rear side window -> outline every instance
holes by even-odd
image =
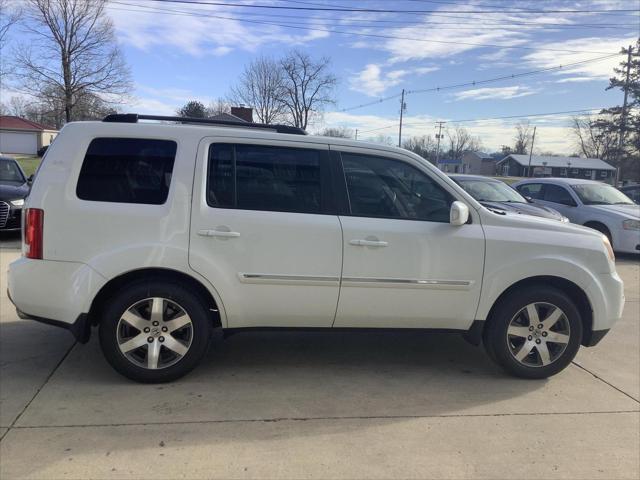
[[[535,199],[542,199],[542,184],[529,183],[531,184],[527,184],[521,185],[516,188],[523,196],[528,197]]]
[[[566,205],[575,205],[575,202],[568,191],[564,188],[559,186],[550,184],[546,184],[544,188],[544,200],[550,202]]]
[[[210,147],[209,156],[207,201],[210,206],[255,210],[262,210],[305,213],[322,213],[321,163],[324,152],[318,150],[272,146],[215,144]]]
[[[123,138],[96,138],[90,143],[83,162],[76,190],[77,197],[84,200],[123,203],[152,204],[158,205],[165,203],[168,194],[177,147],[176,142],[166,140]]]

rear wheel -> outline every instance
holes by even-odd
[[[198,296],[176,284],[161,282],[139,282],[124,287],[110,300],[104,312],[99,331],[101,347],[106,358],[117,371],[128,378],[141,382],[150,383],[171,381],[184,375],[193,369],[206,353],[210,343],[212,328],[205,304]]]
[[[571,363],[580,346],[583,331],[581,318],[578,310],[569,297],[559,290],[539,285],[529,287],[513,292],[497,306],[484,332],[485,345],[490,357],[510,373],[523,378],[546,378],[559,372]]]

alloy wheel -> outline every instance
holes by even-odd
[[[512,355],[520,363],[528,367],[545,367],[555,362],[564,353],[570,340],[571,331],[569,321],[564,312],[558,307],[552,304],[543,302],[535,302],[527,305],[518,311],[512,318],[507,329],[507,344]]]
[[[177,363],[187,354],[193,339],[193,325],[191,319],[185,310],[173,300],[159,297],[154,297],[140,300],[125,310],[117,324],[117,341],[120,352],[132,363],[140,367],[151,370],[166,368]]]

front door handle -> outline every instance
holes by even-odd
[[[210,237],[227,238],[236,238],[240,236],[239,232],[230,231],[216,230],[198,230],[198,235]]]
[[[359,246],[381,247],[385,247],[388,246],[388,242],[384,241],[377,240],[359,239],[355,239],[350,241],[350,245]]]

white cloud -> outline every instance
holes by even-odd
[[[326,127],[344,126],[353,130],[358,129],[358,139],[366,141],[376,141],[380,136],[392,138],[394,145],[397,141],[398,129],[398,117],[371,115],[360,115],[347,112],[326,112],[321,123],[314,125],[314,131],[319,131]],[[570,126],[570,115],[562,116],[534,117],[530,119],[530,123],[537,126],[535,151],[552,151],[558,154],[572,154],[575,150],[574,140],[571,135]],[[502,145],[512,145],[516,125],[521,119],[500,119],[460,123],[465,128],[473,135],[481,139],[483,147],[486,151],[499,151]],[[432,135],[436,133],[436,120],[448,120],[441,118],[436,118],[425,115],[410,115],[404,117],[403,130],[403,140],[413,136]],[[448,126],[452,126],[456,124],[449,121]]]
[[[525,86],[512,86],[508,87],[487,87],[467,90],[453,94],[457,100],[485,100],[510,99],[522,97],[534,94],[536,92],[530,88]]]
[[[558,80],[554,83],[571,83],[584,82],[597,80],[597,78],[589,77],[567,77]]]
[[[255,51],[262,45],[283,44],[289,46],[301,45],[313,40],[327,37],[330,33],[319,31],[310,31],[297,34],[289,34],[281,27],[258,24],[245,24],[230,17],[229,11],[210,5],[205,8],[199,5],[192,5],[181,4],[180,9],[169,9],[177,13],[169,14],[147,9],[149,3],[143,2],[125,8],[117,4],[111,4],[108,8],[121,41],[148,52],[152,48],[171,46],[184,53],[194,56],[212,55],[217,56],[225,55],[236,49]]]
[[[524,56],[523,60],[530,66],[536,68],[550,68],[600,57],[608,52],[613,53],[619,52],[622,47],[635,43],[635,39],[631,37],[627,38],[621,37],[615,38],[589,37],[558,42],[539,44],[540,49],[549,48],[563,50],[601,52],[603,53],[575,53],[558,51],[538,50]],[[614,67],[618,65],[624,57],[622,55],[598,61],[571,66],[557,71],[554,75],[569,75],[606,80],[612,75]]]
[[[403,69],[397,69],[385,72],[381,66],[377,64],[367,64],[363,70],[349,80],[349,84],[351,89],[370,96],[378,96],[389,88],[401,84],[405,77],[412,75],[423,75],[439,69],[435,66],[427,67],[418,67]]]

